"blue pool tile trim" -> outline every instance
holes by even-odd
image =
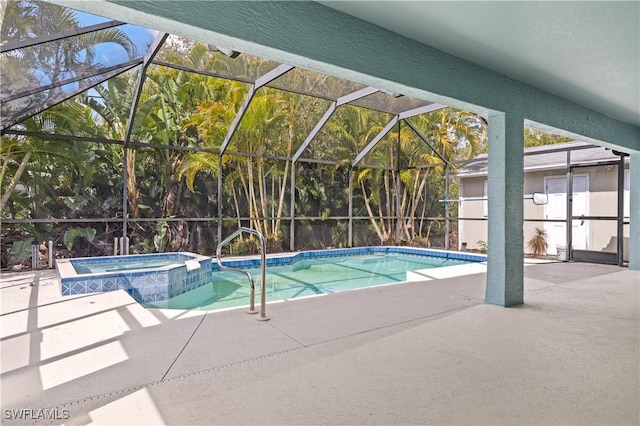
[[[98,258],[65,259],[72,264],[76,261],[81,261],[85,264],[96,262],[121,263],[142,260],[151,257],[166,259],[171,258],[181,261],[198,260],[200,268],[188,271],[185,264],[149,270],[126,271],[70,276],[64,276],[56,264],[61,281],[61,295],[72,295],[119,290],[124,290],[140,303],[151,303],[165,300],[194,289],[211,281],[211,272],[219,270],[217,263],[210,257],[184,252],[182,253],[170,253],[139,255],[96,257]],[[391,253],[437,257],[472,262],[486,262],[486,255],[409,247],[391,246],[354,248],[306,251],[286,256],[271,257],[266,259],[267,266],[288,265],[304,259],[323,258],[380,253],[384,254]],[[260,268],[260,258],[248,259],[222,261],[224,266],[236,268]]]
[[[173,259],[181,261],[189,260],[200,256],[192,253],[181,252],[183,253],[163,253],[141,254],[121,256],[108,256],[85,258],[81,258],[69,259],[72,264],[77,263],[89,264],[94,263],[102,263],[107,262],[116,265],[120,263],[127,263],[132,261],[147,260],[151,257],[159,259]]]
[[[187,271],[186,264],[164,267],[151,270],[123,271],[72,276],[64,276],[56,264],[61,281],[61,295],[73,295],[120,290],[124,290],[139,302],[154,302],[161,301],[193,289],[210,282],[211,277],[212,265],[210,257],[189,253],[165,253],[159,254],[119,256],[112,256],[93,258],[65,259],[72,265],[76,261],[86,264],[104,262],[116,264],[152,258],[173,259],[183,262],[190,260],[198,260],[201,267]]]
[[[385,254],[390,253],[437,257],[472,262],[484,262],[488,260],[485,254],[474,254],[463,252],[453,252],[441,250],[396,246],[379,246],[377,247],[370,247],[318,250],[301,252],[288,256],[269,258],[266,259],[266,266],[288,265],[303,259],[322,258],[379,253]],[[260,258],[248,259],[224,261],[221,263],[225,266],[236,268],[256,268],[260,266]],[[212,271],[219,271],[218,264],[214,261],[212,267]]]

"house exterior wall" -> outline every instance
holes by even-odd
[[[488,230],[486,218],[486,209],[487,201],[473,201],[465,199],[486,197],[484,188],[486,176],[460,177],[460,218],[469,220],[460,220],[459,231],[459,243],[467,242],[467,250],[480,249],[479,241],[488,241]],[[586,204],[586,216],[606,216],[613,217],[617,216],[617,185],[618,179],[617,166],[595,166],[593,167],[582,167],[574,169],[574,175],[587,175],[588,189]],[[586,226],[586,250],[615,252],[617,248],[617,222],[613,220],[586,220],[578,226]],[[524,247],[525,253],[530,252],[526,242],[535,234],[536,228],[545,229],[546,210],[544,205],[536,205],[529,199],[524,199]],[[525,198],[530,197],[533,192],[546,192],[545,185],[545,178],[553,177],[566,178],[566,169],[554,169],[542,171],[531,171],[525,172],[524,185]],[[625,259],[628,259],[629,235],[629,225],[623,227]],[[550,247],[549,254],[556,254],[556,247]]]

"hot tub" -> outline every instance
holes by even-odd
[[[110,291],[123,289],[141,303],[151,303],[165,300],[196,288],[211,281],[212,258],[184,251],[179,253],[166,253],[85,258],[61,259],[56,260],[56,268],[61,281],[61,295],[72,295]]]

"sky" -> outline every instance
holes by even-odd
[[[149,46],[159,32],[152,30],[127,24],[116,28],[126,33],[130,39],[134,41],[139,53],[143,56],[147,51]],[[126,62],[128,59],[126,53],[122,48],[114,44],[105,44],[100,46],[96,49],[98,61],[105,66],[112,65],[121,62]],[[82,27],[88,26],[110,21],[109,19],[77,11],[76,15]]]
[[[155,38],[158,32],[156,31],[128,24],[116,27],[126,33],[136,46],[138,53],[138,57],[143,56],[147,53],[148,48]],[[129,61],[128,55],[122,47],[113,43],[105,43],[96,47],[96,61],[106,67]],[[84,27],[110,21],[110,19],[105,18],[78,11],[76,14],[81,27]],[[98,93],[94,90],[90,89],[87,95],[96,97]]]

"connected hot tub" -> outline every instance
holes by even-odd
[[[211,281],[212,261],[211,257],[185,252],[167,253],[86,258],[60,259],[56,260],[56,268],[61,281],[61,295],[72,295],[110,291],[123,289],[141,303],[150,303],[162,301],[194,289]]]

